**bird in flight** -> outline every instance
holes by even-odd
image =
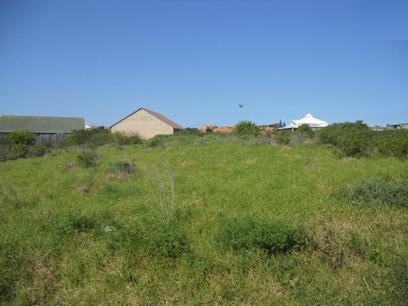
[[[241,109],[245,106],[242,104],[238,104]]]

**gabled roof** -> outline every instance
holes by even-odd
[[[152,111],[142,107],[143,108],[140,108],[130,114],[109,127],[111,128],[119,123],[133,115],[141,110],[143,110],[149,113],[158,119],[162,121],[175,129],[183,129],[183,127],[161,114],[157,112]]]
[[[328,123],[322,120],[318,119],[314,117],[309,113],[307,114],[306,114],[304,118],[297,120],[293,120],[293,122],[299,126],[303,124],[306,124],[312,126],[320,126],[324,127],[328,125]]]
[[[85,128],[85,122],[84,118],[56,117],[30,116],[19,116],[5,115],[0,117],[0,132],[11,132],[21,130],[26,130],[30,131],[34,133],[70,133],[76,130],[80,130]]]

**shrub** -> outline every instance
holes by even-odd
[[[43,144],[40,144],[36,145],[29,147],[28,154],[28,156],[38,156],[36,157],[42,156],[50,152],[51,148],[49,145]]]
[[[275,140],[278,144],[283,145],[288,145],[290,143],[291,139],[291,132],[285,131],[281,131],[283,132],[277,132],[279,133],[275,134]]]
[[[163,135],[157,135],[153,137],[149,140],[149,146],[152,147],[160,148],[164,148],[164,142],[165,136]]]
[[[0,204],[4,207],[20,208],[24,207],[27,203],[23,200],[19,193],[12,185],[6,184],[1,184],[0,187]]]
[[[169,224],[165,223],[159,219],[149,220],[145,219],[126,226],[122,226],[121,228],[110,232],[108,238],[108,245],[113,251],[123,253],[125,256],[130,257],[145,255],[157,257],[165,257],[175,259],[186,253],[190,252],[190,245],[185,231],[178,225],[173,223]]]
[[[35,141],[35,135],[29,131],[23,130],[21,131],[14,131],[9,134],[8,137],[7,136],[9,142],[13,144],[29,146],[29,145],[33,145]]]
[[[136,167],[134,163],[126,161],[121,161],[114,163],[111,168],[111,170],[115,172],[128,173],[128,174],[133,173],[136,171]]]
[[[88,232],[92,231],[97,232],[102,223],[96,216],[89,216],[82,214],[78,212],[69,212],[67,213],[63,213],[55,215],[50,219],[50,225],[52,226],[52,230],[61,236],[66,235],[70,235],[81,232]]]
[[[89,148],[83,150],[78,154],[77,158],[79,165],[85,168],[89,168],[94,167],[97,165],[97,155],[94,149]]]
[[[389,130],[379,131],[374,133],[373,140],[371,144],[372,150],[382,155],[387,156],[393,156],[398,158],[405,159],[408,157],[408,130],[400,129],[396,130]]]
[[[402,180],[398,181],[390,178],[382,177],[375,177],[375,178],[363,180],[349,188],[345,188],[336,193],[337,197],[357,203],[368,204],[377,204],[396,207],[408,207],[408,180]]]
[[[320,130],[317,134],[320,142],[324,144],[330,144],[335,146],[341,150],[346,156],[359,156],[366,155],[370,153],[370,148],[369,146],[374,134],[374,132],[365,124],[361,121],[357,121],[356,123],[350,123],[350,122],[335,124],[331,125]]]
[[[197,136],[204,136],[204,133],[200,130],[196,128],[183,128],[185,129],[177,130],[175,134],[175,135],[190,136],[190,135]]]
[[[254,123],[253,122],[244,120],[244,121],[237,122],[239,123],[235,126],[235,133],[241,136],[255,136],[260,134],[260,130],[258,126]]]
[[[101,145],[115,143],[122,145],[137,144],[141,143],[143,141],[137,136],[127,136],[120,133],[111,133],[110,130],[106,129],[103,127],[94,128],[75,131],[67,140],[65,144],[68,145]]]
[[[298,135],[299,134],[303,134],[307,135],[312,138],[313,138],[314,134],[314,132],[310,126],[306,124],[304,124],[300,126],[299,127],[297,130]]]
[[[114,133],[112,137],[116,138],[118,144],[121,145],[125,145],[140,144],[143,142],[141,138],[140,137],[136,135],[130,136],[126,136],[122,134],[118,133]]]
[[[216,239],[219,244],[229,249],[237,250],[258,248],[265,250],[268,254],[283,253],[287,252],[295,248],[301,248],[306,245],[307,237],[304,231],[292,225],[278,221],[263,221],[259,219],[249,218],[251,219],[234,219],[223,221],[218,232]]]

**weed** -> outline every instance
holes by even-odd
[[[281,145],[288,145],[290,143],[291,139],[291,133],[287,131],[282,131],[277,133],[274,138],[276,142],[277,143]]]
[[[135,173],[137,169],[135,164],[131,162],[127,161],[121,161],[114,163],[111,167],[111,171],[113,172],[126,173],[128,174]]]
[[[320,253],[320,257],[334,270],[339,269],[343,265],[345,257],[345,252],[343,248],[341,240],[334,230],[330,229],[326,229],[322,238],[317,244],[317,248]]]
[[[356,203],[382,205],[394,207],[408,208],[408,180],[397,180],[381,176],[363,180],[351,187],[341,189],[341,190],[335,193],[335,197],[342,199],[351,201]]]
[[[190,251],[190,245],[185,231],[179,226],[175,224],[169,224],[165,223],[159,219],[155,218],[150,220],[144,219],[129,225],[121,227],[120,229],[110,232],[107,237],[109,246],[113,251],[120,252],[130,258],[137,256],[145,255],[159,257],[165,257],[175,259]]]
[[[81,167],[88,168],[95,167],[97,164],[97,155],[95,150],[91,148],[88,148],[83,150],[78,154],[77,159],[78,162]]]
[[[24,207],[27,203],[24,201],[19,193],[12,185],[4,183],[0,185],[0,203],[8,207],[16,208],[20,208]]]
[[[221,224],[219,231],[216,237],[217,242],[225,247],[236,250],[257,248],[265,250],[268,254],[281,253],[285,253],[295,248],[301,248],[305,246],[307,241],[307,237],[304,231],[294,226],[281,221],[264,221],[260,219],[249,218],[245,219],[234,219],[224,220]]]

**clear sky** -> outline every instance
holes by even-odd
[[[408,1],[344,0],[273,1],[170,0],[155,1],[89,0],[0,0],[0,114],[76,116],[85,117],[88,123],[110,125],[141,106],[160,112],[184,126],[198,127],[203,124],[232,124],[245,118],[261,124],[299,119],[309,112],[321,119],[332,122],[363,120],[371,124],[408,122]]]

